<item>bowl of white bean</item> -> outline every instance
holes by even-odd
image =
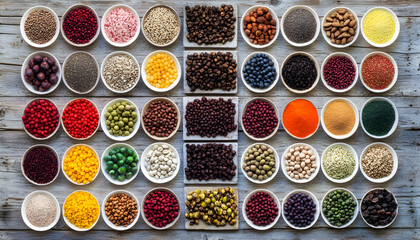
[[[287,148],[284,152],[281,161],[281,168],[284,175],[291,181],[297,183],[305,183],[309,182],[315,178],[319,171],[320,167],[320,158],[316,150],[311,145],[303,143],[295,143]]]

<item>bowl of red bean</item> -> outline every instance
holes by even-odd
[[[58,131],[60,123],[60,119],[59,112],[57,105],[50,100],[46,99],[37,98],[30,101],[26,106],[23,112],[22,120],[25,132],[31,137],[36,140],[45,140],[50,138]]]
[[[322,65],[321,70],[321,79],[323,83],[326,88],[333,92],[340,93],[346,92],[354,87],[358,79],[358,66],[356,61],[350,54],[343,52],[335,52],[327,56]]]
[[[316,222],[320,214],[320,208],[318,200],[314,194],[306,190],[301,189],[297,189],[289,193],[284,199],[282,203],[282,216],[287,225],[292,228],[298,230],[303,230],[311,228]]]
[[[242,214],[247,224],[253,228],[257,230],[266,230],[272,228],[278,221],[281,215],[280,202],[273,192],[263,189],[257,189],[248,194],[245,199],[242,206]]]
[[[320,158],[315,148],[308,144],[304,143],[295,143],[288,147],[284,152],[281,159],[281,168],[285,176],[291,181],[297,183],[305,183],[309,182],[315,178],[321,168],[320,163]]]

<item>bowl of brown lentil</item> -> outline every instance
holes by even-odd
[[[394,149],[389,145],[385,143],[381,142],[377,142],[370,144],[362,151],[360,159],[360,169],[365,178],[374,183],[383,183],[388,181],[393,178],[397,171],[398,167],[398,158],[396,153]]]
[[[99,65],[94,56],[88,52],[82,51],[78,51],[68,55],[63,63],[63,81],[67,88],[71,91],[77,94],[86,94],[92,92],[96,87],[99,81],[100,76],[99,69]]]
[[[32,192],[26,196],[22,204],[21,210],[21,214],[24,222],[27,226],[33,230],[38,231],[46,231],[50,229],[56,225],[59,220],[61,215],[60,210],[60,205],[57,199],[54,195],[47,191],[38,190]]]
[[[320,164],[320,158],[315,148],[308,144],[304,143],[295,143],[288,147],[284,152],[281,159],[281,168],[285,176],[291,181],[297,183],[305,183],[309,182],[314,179],[317,175],[321,167]]]
[[[101,214],[104,221],[109,227],[115,230],[122,231],[128,230],[134,226],[138,220],[140,216],[140,207],[139,202],[135,195],[128,191],[124,190],[115,190],[110,193],[104,198],[101,209]],[[126,211],[127,215],[124,215]]]

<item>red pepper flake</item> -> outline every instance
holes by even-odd
[[[89,42],[95,36],[98,29],[98,22],[95,14],[89,9],[85,7],[80,7],[72,10],[66,15],[63,24],[63,31],[66,37],[72,42],[76,44],[85,44]]]
[[[388,58],[382,55],[373,55],[366,59],[363,64],[361,72],[364,83],[369,87],[373,89],[381,90],[387,88],[392,82],[395,74],[395,70],[392,61]]]
[[[93,103],[86,99],[76,99],[68,104],[66,108],[64,109],[62,117],[63,124],[65,129],[72,137],[81,139],[86,138],[90,136],[95,132],[99,125],[99,114],[96,108]]]
[[[59,115],[58,110],[54,104],[50,101],[46,99],[39,99],[31,102],[25,109],[22,118],[25,129],[33,136],[39,138],[45,138],[52,134],[58,126],[59,122]]]

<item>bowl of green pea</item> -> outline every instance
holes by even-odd
[[[103,153],[101,159],[102,163],[101,166],[101,170],[104,176],[112,183],[116,185],[124,185],[129,183],[136,178],[139,171],[139,157],[137,152],[131,145],[124,143],[116,143],[109,146]]]
[[[355,195],[350,191],[344,188],[335,188],[327,192],[323,198],[321,202],[321,214],[323,219],[330,227],[337,228],[346,228],[354,222],[357,217],[359,207],[357,199]]]

